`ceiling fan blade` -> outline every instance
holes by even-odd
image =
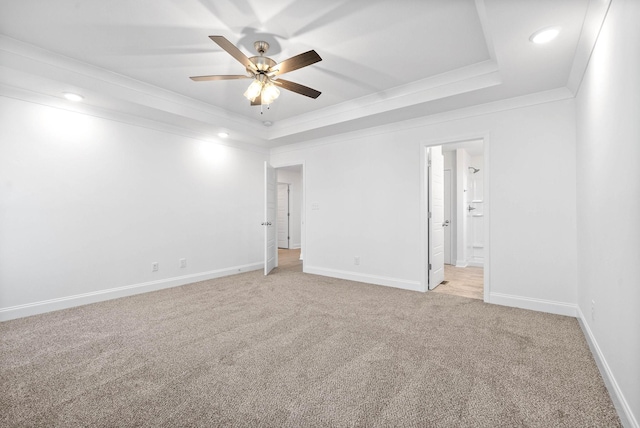
[[[321,92],[306,86],[293,82],[281,79],[272,80],[273,83],[283,88],[296,93],[312,98],[317,99]]]
[[[251,102],[251,106],[261,105],[262,104],[261,95],[258,95],[255,99],[255,100]]]
[[[288,72],[302,68],[317,62],[321,61],[323,59],[313,50],[297,55],[281,62],[273,67],[272,68],[274,71],[275,75],[283,74]]]
[[[253,70],[257,70],[256,65],[243,53],[239,49],[223,36],[209,36],[212,41],[213,41],[226,51],[237,60],[247,68]]]
[[[245,79],[249,78],[249,76],[243,75],[210,75],[206,76],[193,76],[189,78],[195,81],[203,81],[224,80]]]

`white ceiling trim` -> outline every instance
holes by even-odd
[[[472,106],[460,96],[448,103],[447,98],[474,92],[501,94],[505,96],[516,93],[514,80],[510,73],[521,64],[520,57],[508,49],[518,41],[520,49],[515,52],[527,52],[521,34],[514,39],[493,9],[497,5],[488,0],[474,0],[490,59],[383,91],[276,122],[270,127],[265,127],[259,119],[247,117],[183,95],[4,36],[0,34],[0,72],[2,79],[0,94],[52,106],[155,128],[207,140],[215,139],[221,129],[231,134],[225,145],[255,146],[263,149],[306,140],[319,141],[349,134],[366,132],[370,129],[399,129],[409,123],[428,123],[475,115],[496,109],[517,108],[536,100],[551,100],[576,95],[611,0],[582,0],[580,14],[585,14],[574,58],[564,63],[572,71],[563,77],[562,88],[532,95]],[[86,98],[80,106],[68,106],[61,96],[64,90],[81,92]],[[448,112],[436,113],[429,105],[437,106],[440,99],[447,108],[463,107]],[[491,27],[486,2],[493,14],[492,18],[495,22]],[[412,113],[415,118],[421,112],[429,116],[406,120]],[[498,62],[492,34],[501,55]],[[484,98],[469,96],[470,103]],[[574,27],[574,38],[580,27]],[[543,57],[538,54],[537,65]]]
[[[21,88],[20,74],[25,74],[24,80],[28,81],[36,76],[42,79],[59,82],[61,88],[73,86],[85,96],[84,104],[90,105],[93,99],[87,94],[92,94],[96,99],[104,99],[106,95],[134,105],[146,107],[149,112],[156,110],[191,120],[197,120],[213,127],[212,133],[218,129],[227,128],[241,130],[245,138],[240,141],[260,145],[264,144],[264,128],[257,122],[209,104],[120,75],[16,40],[0,35],[0,66],[19,73],[3,72],[4,83]],[[62,88],[59,93],[42,93],[49,96],[61,95]],[[181,120],[177,119],[175,124],[179,126]],[[34,90],[33,86],[22,89]],[[167,120],[163,115],[162,120]]]
[[[94,106],[84,103],[72,103],[56,96],[52,96],[18,87],[0,84],[0,96],[82,114],[94,117],[167,133],[197,140],[209,142],[237,149],[268,154],[270,149],[254,144],[246,143],[233,138],[221,139],[212,132],[199,132],[195,126],[175,126],[166,121],[161,121],[130,114],[119,110]]]
[[[49,98],[59,96],[65,90],[76,90],[86,97],[83,105],[91,105],[93,99],[96,112],[103,116],[108,108],[146,120],[166,122],[170,125],[192,130],[195,122],[200,122],[195,128],[201,128],[207,124],[210,129],[203,134],[215,135],[221,128],[230,131],[239,143],[252,144],[263,147],[269,146],[268,141],[338,124],[342,124],[375,114],[384,113],[475,90],[501,84],[497,62],[491,60],[485,61],[375,94],[286,120],[266,129],[261,123],[197,100],[91,65],[0,35],[0,65],[3,69],[3,83],[31,92],[36,88],[44,95],[38,102],[47,104]],[[342,132],[351,130],[342,126]]]
[[[458,69],[385,91],[298,116],[277,123],[269,130],[268,139],[270,140],[357,119],[375,114],[383,113],[463,93],[498,85],[502,83],[496,61],[491,60]]]
[[[606,18],[612,0],[590,0],[577,46],[568,80],[567,85],[574,95],[578,92],[585,73],[593,50],[596,44],[598,36]]]
[[[485,1],[483,0],[475,0],[476,9],[484,36],[485,43],[487,47],[487,50],[491,60],[496,61],[496,55],[493,43],[493,38],[490,30],[489,21],[486,10]]]
[[[566,88],[559,88],[547,91],[540,92],[468,107],[428,116],[401,121],[370,128],[355,130],[350,132],[271,148],[271,154],[278,154],[335,143],[338,141],[343,142],[383,134],[393,134],[411,129],[486,115],[547,103],[560,101],[574,98],[573,94]],[[474,139],[473,135],[462,137],[458,136],[460,141]]]

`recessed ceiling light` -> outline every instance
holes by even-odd
[[[263,121],[263,125],[267,127],[271,126],[274,123],[271,121],[265,120],[267,121]]]
[[[222,138],[226,138],[230,135],[226,132],[219,132],[217,135]]]
[[[537,44],[543,44],[551,41],[557,37],[560,31],[560,27],[548,27],[550,28],[545,28],[535,32],[530,36],[530,41]]]
[[[64,92],[63,94],[66,99],[70,101],[78,102],[83,100],[85,98],[84,97],[78,94],[68,92]]]

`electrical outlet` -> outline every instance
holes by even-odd
[[[159,263],[157,262],[153,262],[152,265],[152,272],[155,272],[159,270]]]
[[[592,321],[595,321],[595,300],[592,300],[591,303],[591,317]]]
[[[179,267],[182,268],[186,268],[187,266],[187,262],[186,258],[183,258],[179,259]]]
[[[360,258],[359,256],[355,256],[354,259],[354,265],[360,265]]]

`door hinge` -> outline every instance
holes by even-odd
[[[428,265],[428,270],[432,270],[432,265],[430,262]]]
[[[428,218],[432,218],[432,212],[429,212],[428,214]]]

